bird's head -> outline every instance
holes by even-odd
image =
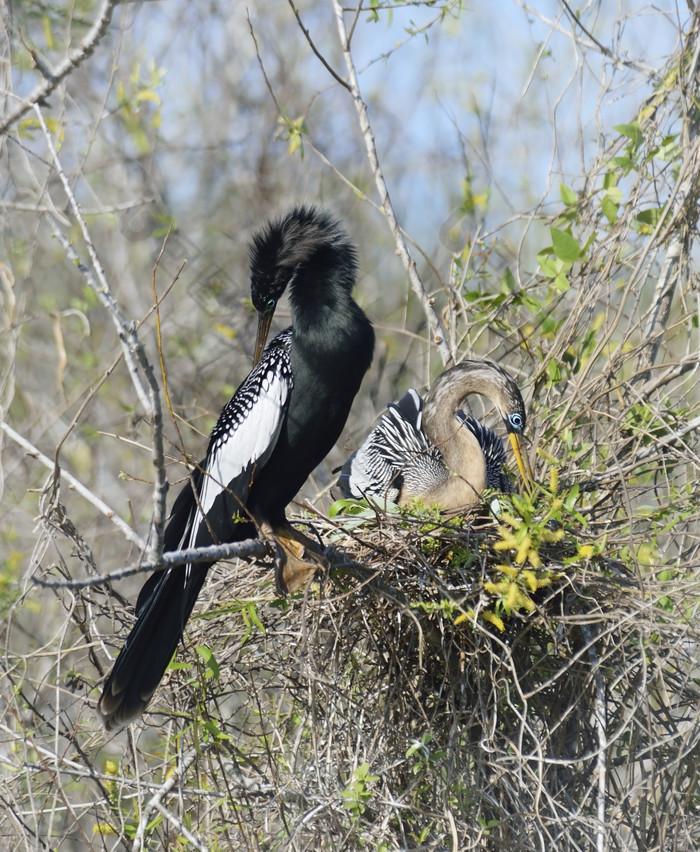
[[[534,481],[532,471],[526,454],[522,452],[521,441],[527,424],[525,405],[519,389],[511,375],[499,365],[489,361],[465,360],[441,374],[435,381],[426,400],[426,409],[433,403],[439,407],[445,405],[453,410],[460,409],[470,411],[468,396],[474,393],[485,396],[492,401],[503,421],[522,477],[527,487],[531,487]]]
[[[489,367],[492,372],[494,389],[492,399],[500,415],[509,434],[523,435],[526,429],[527,421],[525,406],[520,390],[514,380],[509,373],[498,365],[489,362]]]
[[[252,237],[249,247],[251,278],[251,297],[259,318],[255,362],[257,363],[262,353],[275,309],[288,286],[308,280],[313,282],[327,279],[330,272],[341,285],[351,290],[355,280],[356,264],[354,247],[338,222],[329,214],[312,206],[298,206],[281,218],[270,222]]]

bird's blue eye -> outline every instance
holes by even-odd
[[[269,313],[273,311],[276,305],[276,301],[274,298],[270,298],[266,303],[265,308],[265,313]]]
[[[516,413],[508,414],[508,420],[512,428],[516,431],[521,431],[523,427],[523,419],[521,415]]]

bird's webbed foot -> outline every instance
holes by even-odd
[[[291,526],[285,526],[270,530],[268,535],[276,547],[276,563],[275,578],[278,591],[285,595],[296,591],[308,583],[318,571],[327,571],[328,564],[320,547],[312,540]]]

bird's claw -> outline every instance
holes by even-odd
[[[322,551],[313,541],[297,531],[295,530],[280,536],[279,530],[275,535],[274,540],[276,550],[276,563],[275,578],[278,591],[284,595],[295,592],[307,584],[318,571],[325,571],[328,566]]]

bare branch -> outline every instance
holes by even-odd
[[[160,391],[153,369],[138,336],[136,324],[126,318],[113,298],[110,287],[69,181],[66,177],[40,108],[37,104],[35,110],[54,164],[74,215],[80,227],[84,242],[91,260],[94,275],[79,259],[72,246],[63,233],[57,219],[51,216],[54,226],[54,234],[62,245],[67,256],[77,265],[91,288],[96,294],[112,319],[117,331],[133,385],[152,426],[152,454],[155,477],[153,500],[154,509],[147,541],[149,562],[157,562],[162,551],[168,483],[165,470]],[[144,374],[146,386],[142,383],[139,371]]]
[[[288,0],[290,6],[300,28],[308,44],[312,51],[333,78],[338,83],[349,91],[351,91],[349,84],[335,71],[316,47],[311,37],[309,30],[304,26],[298,9],[292,0]]]
[[[114,9],[121,0],[105,0],[98,19],[79,46],[69,51],[65,58],[54,71],[50,71],[44,67],[37,55],[32,52],[32,57],[39,68],[43,70],[45,78],[25,99],[0,122],[0,135],[6,132],[10,127],[14,123],[37,105],[44,101],[56,88],[62,80],[93,54],[96,47],[105,34],[110,24]]]
[[[98,576],[79,579],[48,580],[35,576],[32,582],[41,587],[57,589],[80,589],[103,586],[139,574],[191,564],[212,563],[222,560],[262,558],[270,554],[270,546],[264,539],[254,538],[238,542],[211,545],[165,552],[158,562],[151,563],[144,561]],[[357,579],[388,600],[408,607],[409,600],[382,581],[375,571],[349,558],[344,554],[329,550],[326,554],[330,568]]]
[[[95,495],[71,474],[59,467],[59,474],[68,484],[72,488],[116,525],[127,539],[143,550],[145,543],[135,530],[123,521],[116,512]],[[57,463],[43,454],[30,442],[16,431],[3,419],[0,423],[0,428],[8,437],[25,450],[30,457],[34,458],[49,470],[54,471]]]
[[[643,338],[646,342],[639,356],[636,369],[641,371],[635,381],[644,384],[650,378],[650,370],[657,358],[678,283],[688,266],[682,261],[690,256],[698,215],[697,190],[697,176],[700,159],[700,124],[697,118],[696,100],[698,91],[700,64],[700,40],[696,40],[693,58],[682,93],[686,99],[683,130],[681,134],[683,158],[678,177],[655,232],[660,242],[667,234],[668,243],[649,312]]]
[[[413,290],[422,305],[430,330],[432,342],[439,351],[443,364],[447,364],[453,357],[447,343],[446,334],[434,309],[432,299],[428,296],[397,220],[381,167],[374,137],[368,115],[367,106],[362,97],[356,70],[345,25],[342,6],[339,0],[333,0],[339,38],[348,74],[349,88],[352,95],[358,115],[360,127],[365,144],[367,156],[374,176],[384,216],[394,238],[397,254],[401,260],[407,273]]]
[[[182,784],[183,778],[198,755],[200,748],[193,749],[179,761],[177,767],[143,807],[139,824],[132,846],[132,852],[137,852],[144,847],[145,834],[153,811],[158,810],[169,822],[174,822],[177,828],[196,849],[206,852],[206,848],[187,830],[184,824],[162,806],[162,799],[171,792],[176,785]],[[206,750],[207,744],[202,745],[201,751]]]
[[[133,565],[98,576],[83,579],[69,580],[47,580],[35,576],[32,581],[42,587],[51,588],[80,589],[108,584],[138,574],[194,563],[213,562],[235,558],[262,558],[269,553],[269,546],[262,539],[249,539],[239,542],[166,552],[156,561],[151,562],[144,560]]]

